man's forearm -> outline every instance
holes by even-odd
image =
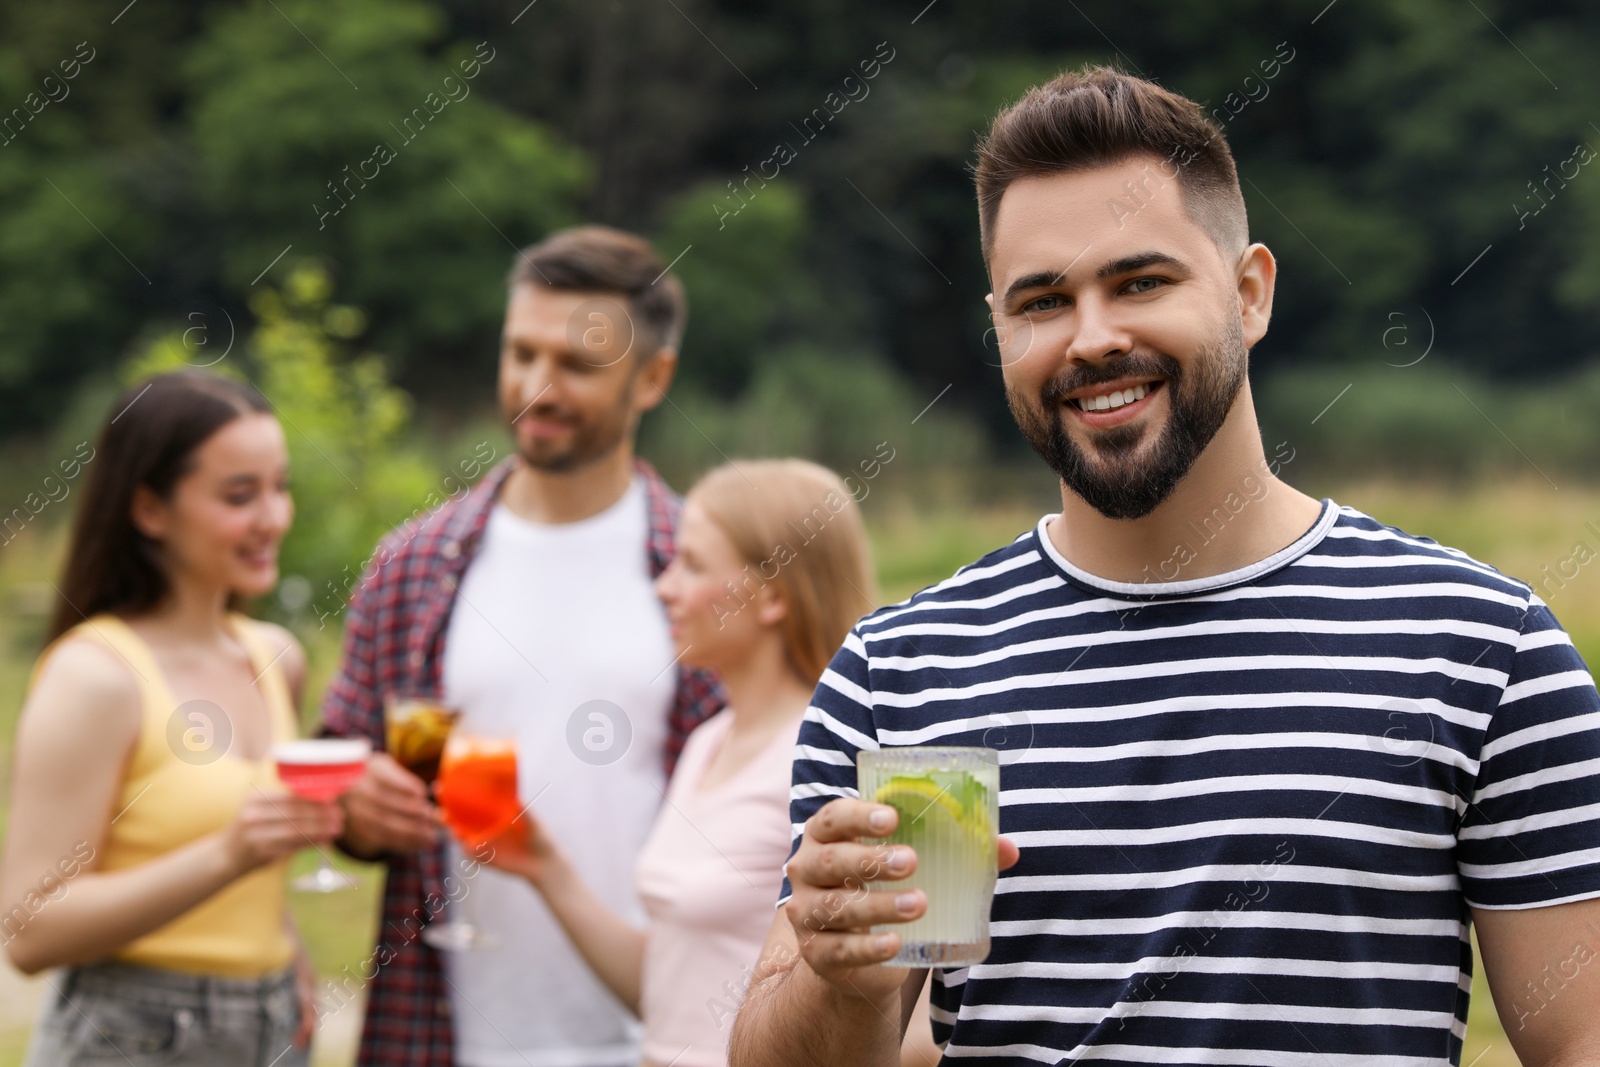
[[[751,983],[729,1039],[729,1067],[815,1067],[818,1063],[836,1067],[899,1067],[902,1037],[900,996],[896,993],[892,1003],[877,1005],[861,997],[844,995],[815,974],[803,960],[797,959],[784,968]]]

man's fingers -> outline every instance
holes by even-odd
[[[391,787],[388,783],[369,778],[345,795],[343,802],[346,807],[364,813],[390,812],[421,820],[429,821],[433,819],[436,808],[426,791],[419,792],[408,788]]]
[[[837,842],[824,845],[818,845],[791,865],[791,878],[803,884],[823,888],[858,886],[865,882],[903,878],[916,869],[915,851],[908,846],[867,845],[851,842]]]
[[[376,796],[351,796],[348,806],[354,816],[369,819],[395,819],[412,821],[422,824],[431,824],[437,821],[435,806],[422,799],[408,796]]]
[[[393,851],[413,851],[435,844],[441,819],[437,808],[428,798],[420,779],[398,767],[390,757],[377,753],[369,763],[367,777],[342,799],[348,825],[363,848],[375,848]],[[394,787],[384,778],[390,771],[399,776]],[[406,780],[416,784],[414,789]]]
[[[884,837],[893,830],[898,820],[898,814],[893,807],[849,798],[840,798],[829,802],[807,821],[805,835],[820,843],[848,841],[866,837]]]
[[[360,822],[360,833],[365,837],[379,838],[387,849],[401,846],[408,848],[420,848],[425,845],[432,845],[438,838],[438,827],[431,822],[379,814]]]
[[[801,952],[813,970],[823,972],[836,969],[843,970],[882,963],[894,957],[900,948],[900,939],[897,934],[849,933],[827,933],[814,936],[808,943],[802,939]]]
[[[437,831],[429,824],[410,819],[381,816],[371,822],[371,828],[390,840],[411,842],[430,843],[434,840]]]
[[[834,889],[820,892],[796,893],[785,906],[787,915],[800,940],[829,931],[857,930],[877,925],[910,921],[922,915],[927,907],[926,894],[919,890],[879,891]]]
[[[369,833],[380,837],[388,847],[406,850],[420,848],[434,843],[438,830],[432,821],[403,817],[384,812],[378,812],[365,824]]]
[[[847,798],[840,798],[828,803],[808,820],[805,829],[805,837],[819,845],[833,846],[865,837],[884,837],[892,831],[898,820],[898,813],[893,807]],[[1020,858],[1020,849],[1008,838],[1002,836],[997,839],[997,869],[1004,870],[1016,865]],[[817,877],[831,879],[839,873],[834,869],[837,859],[829,856],[815,872]],[[885,873],[868,874],[869,878],[900,877],[905,873],[888,866]],[[842,884],[843,878],[854,872],[847,871],[836,880],[812,882],[818,885]],[[881,846],[862,846],[869,849],[878,849],[880,857],[884,856]]]
[[[379,752],[372,755],[368,763],[368,774],[377,782],[387,787],[410,794],[426,797],[428,790],[427,784],[419,777],[401,765],[391,756],[386,753]]]

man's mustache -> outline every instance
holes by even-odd
[[[1132,354],[1118,359],[1071,368],[1056,376],[1041,389],[1041,398],[1048,407],[1062,404],[1070,394],[1086,388],[1130,377],[1166,378],[1174,385],[1181,381],[1183,372],[1180,364],[1172,357],[1158,354]]]

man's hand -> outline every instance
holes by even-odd
[[[793,894],[785,905],[786,916],[793,927],[801,957],[811,970],[841,993],[899,1009],[898,998],[908,975],[905,969],[882,966],[900,950],[901,938],[894,933],[872,934],[872,925],[909,922],[926,912],[927,900],[921,889],[898,892],[869,890],[866,882],[901,880],[916,870],[915,850],[905,845],[862,844],[859,838],[887,836],[897,826],[898,814],[894,807],[841,797],[828,803],[807,821],[801,845],[787,867]],[[1004,870],[1018,861],[1018,848],[1006,838],[998,838],[998,866]]]
[[[433,846],[438,838],[440,820],[437,808],[430,802],[427,785],[386,753],[374,753],[369,759],[365,775],[340,799],[346,814],[346,831],[343,841],[352,852],[370,857],[386,852],[410,852]]]
[[[904,1037],[927,972],[883,965],[898,952],[902,939],[895,933],[872,934],[873,924],[909,922],[925,913],[928,901],[920,890],[868,889],[868,882],[901,880],[914,871],[918,860],[910,846],[863,845],[861,837],[886,837],[897,826],[898,814],[893,807],[845,798],[830,801],[807,821],[800,846],[787,866],[792,895],[774,921],[729,1040],[729,1067],[795,1067],[818,1063],[899,1067]],[[1017,847],[1006,838],[998,838],[998,867],[1009,868],[1020,858]]]

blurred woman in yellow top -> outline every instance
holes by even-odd
[[[314,1019],[311,974],[286,909],[284,871],[289,855],[307,845],[326,846],[342,828],[339,808],[289,796],[277,780],[268,749],[296,734],[295,708],[304,674],[304,653],[285,630],[235,613],[238,600],[267,593],[277,582],[277,550],[292,518],[284,436],[265,399],[250,387],[197,370],[159,376],[131,388],[117,400],[90,459],[49,634],[19,721],[8,832],[0,881],[0,937],[12,962],[27,974],[58,966],[28,1057],[29,1067],[108,1062],[282,1066],[305,1063]]]

